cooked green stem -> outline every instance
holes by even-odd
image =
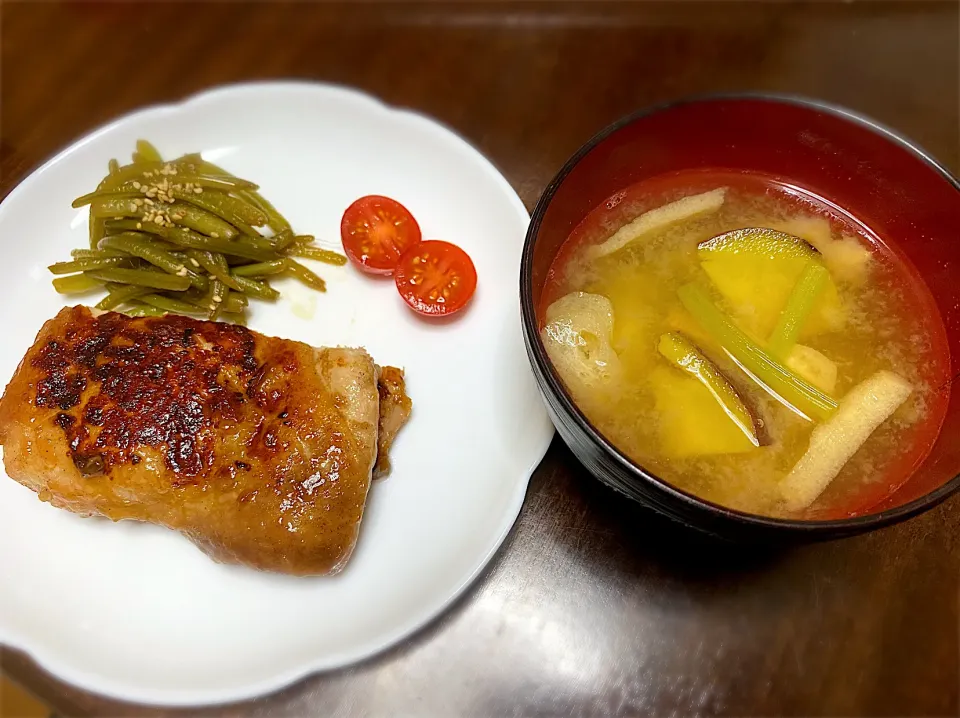
[[[175,190],[184,192],[192,191],[195,195],[197,186],[203,190],[214,190],[228,193],[251,188],[256,189],[256,185],[244,180],[223,178],[206,175],[181,175],[174,176],[172,186]],[[80,196],[73,201],[72,207],[79,208],[99,199],[107,199],[121,196],[144,197],[144,189],[149,187],[148,178],[141,177],[140,179],[130,179],[110,189],[99,189]],[[259,211],[256,207],[248,202],[244,202],[247,206]]]
[[[85,293],[97,289],[101,288],[102,282],[92,277],[85,274],[77,274],[68,276],[55,278],[52,283],[56,291],[61,294]]]
[[[126,191],[122,192],[98,193],[91,194],[88,201],[78,204],[82,200],[86,199],[87,195],[74,201],[74,207],[78,208],[87,204],[91,204],[91,213],[98,217],[105,218],[125,216],[132,216],[143,212],[142,200],[139,194],[133,191]],[[141,199],[140,205],[134,200]]]
[[[103,310],[119,309],[135,316],[159,316],[165,313],[207,314],[211,318],[244,323],[248,296],[271,301],[280,295],[264,278],[273,275],[289,275],[320,291],[326,289],[322,279],[290,256],[301,256],[341,265],[346,259],[335,253],[312,246],[313,236],[295,234],[287,221],[259,193],[257,184],[236,177],[193,152],[165,162],[156,147],[144,139],[138,141],[127,166],[110,159],[108,173],[93,191],[74,200],[74,207],[89,206],[90,248],[72,251],[72,260],[51,265],[51,273],[68,275],[53,280],[59,292],[83,292],[106,287],[107,295],[96,305]]]
[[[132,317],[161,317],[168,313],[167,311],[153,306],[137,303],[132,303],[130,307],[122,309],[122,312]]]
[[[181,201],[166,205],[166,214],[174,223],[208,236],[228,239],[232,239],[240,233],[236,227],[212,213],[195,205]]]
[[[837,408],[837,402],[831,397],[796,375],[769,354],[748,336],[729,318],[715,306],[706,293],[698,285],[690,283],[681,287],[678,292],[681,302],[694,318],[730,355],[739,364],[770,392],[787,406],[810,418],[824,420],[830,417]]]
[[[243,190],[236,192],[237,196],[250,203],[264,212],[268,219],[267,225],[277,234],[285,230],[291,230],[291,226],[283,216],[277,211],[273,205],[255,190]],[[233,177],[230,173],[211,163],[194,156],[200,168],[206,173],[228,177]]]
[[[661,336],[658,345],[658,352],[677,368],[697,379],[709,392],[727,415],[754,446],[759,446],[755,421],[742,399],[716,365],[700,352],[698,348],[679,333],[670,332]]]
[[[148,232],[179,246],[190,249],[196,249],[236,256],[255,261],[268,261],[276,257],[276,253],[272,249],[262,248],[260,244],[246,238],[230,240],[206,236],[181,227],[162,226],[151,223],[140,223],[129,220],[110,220],[107,225],[110,231],[119,231],[128,230]],[[136,224],[142,225],[139,229]]]
[[[126,257],[126,253],[117,251],[93,249],[75,249],[71,251],[71,256],[75,259],[111,258]]]
[[[243,293],[230,290],[225,301],[225,312],[232,313],[240,312],[249,305],[248,297]]]
[[[289,268],[286,259],[278,259],[265,262],[237,266],[232,269],[232,275],[239,277],[255,277],[266,276],[285,272]]]
[[[243,235],[235,238],[235,243],[247,246],[265,252],[270,252],[275,259],[277,255],[276,248],[269,239],[263,237],[258,235]]]
[[[121,166],[101,181],[97,189],[103,191],[110,191],[116,189],[125,183],[133,181],[152,183],[160,181],[165,177],[175,182],[183,175],[197,174],[198,169],[197,162],[187,160],[186,157],[167,162],[149,161],[142,158],[137,162]]]
[[[163,226],[171,223],[216,238],[232,239],[240,233],[234,226],[213,214],[194,205],[180,201],[169,203],[133,196],[112,195],[96,199],[90,204],[90,211],[94,217],[104,219],[133,217],[142,223],[145,230],[151,225]]]
[[[77,197],[72,203],[72,208],[79,208],[90,204],[98,200],[129,198],[139,197],[139,195],[133,187],[127,183],[115,191],[105,191],[97,190]]]
[[[180,276],[189,276],[190,272],[184,264],[147,234],[132,232],[127,232],[105,237],[100,242],[100,249],[121,251],[144,260],[168,273]]]
[[[216,268],[219,275],[229,275],[229,266],[226,257],[219,253],[215,253],[211,252],[210,255],[212,263]],[[228,288],[231,285],[227,284]]]
[[[152,292],[149,288],[132,285],[123,285],[111,283],[107,285],[108,295],[97,304],[96,308],[103,310],[112,310],[124,303]]]
[[[98,186],[98,190],[108,191],[113,190],[126,183],[132,181],[148,182],[159,181],[166,177],[176,180],[182,174],[193,174],[197,172],[197,163],[181,158],[169,162],[141,160],[141,161],[118,167],[116,171],[104,178]]]
[[[224,296],[221,307],[222,314],[234,314],[243,313],[248,303],[245,296],[236,292],[228,291]]]
[[[130,261],[130,258],[118,257],[103,257],[99,258],[88,258],[76,259],[73,261],[59,262],[48,266],[50,272],[57,275],[70,274],[87,270],[121,265]]]
[[[191,262],[195,262],[198,267],[207,271],[211,276],[227,285],[231,289],[238,291],[242,291],[241,287],[232,278],[226,261],[222,254],[195,249],[187,249],[186,253]]]
[[[99,241],[104,236],[105,230],[105,223],[103,219],[95,216],[91,210],[88,220],[88,229],[90,238],[89,243],[90,249],[96,249]]]
[[[325,281],[309,269],[303,265],[290,258],[285,258],[286,268],[286,273],[294,277],[307,286],[317,291],[324,292],[326,291]]]
[[[223,314],[235,314],[242,313],[248,305],[248,300],[246,296],[238,292],[232,291],[228,291],[225,295],[223,301]],[[196,307],[199,312],[204,313],[208,312],[210,308],[210,298],[209,293],[197,293],[196,290],[189,290],[181,294],[182,300],[187,302]]]
[[[340,266],[346,264],[347,260],[345,256],[333,251],[297,242],[287,249],[287,254],[293,256],[311,259],[333,265]]]
[[[223,310],[222,304],[229,293],[229,288],[226,283],[215,278],[211,283],[209,295],[210,299],[210,311],[209,318],[215,321]],[[212,254],[211,257],[213,262],[217,268],[219,274],[229,274],[229,268],[225,257],[221,254]]]
[[[153,162],[162,162],[162,157],[155,147],[148,141],[140,138],[136,143],[136,151],[144,161]]]
[[[173,298],[154,293],[141,295],[137,298],[139,302],[161,309],[167,312],[179,314],[204,314],[203,310],[195,305]]]
[[[109,268],[100,270],[92,270],[85,272],[83,276],[106,282],[113,282],[123,284],[129,284],[171,291],[184,291],[192,285],[189,276],[180,276],[148,270]]]
[[[256,191],[249,190],[238,191],[238,196],[252,203],[264,212],[268,218],[268,225],[275,233],[279,233],[284,230],[292,230],[291,226],[283,216],[276,210],[272,204]]]
[[[293,233],[292,230],[286,229],[270,238],[275,248],[280,251],[287,249],[302,238]],[[313,238],[305,234],[303,238],[309,237],[309,239],[305,239],[302,241],[313,241]]]
[[[231,192],[243,190],[257,190],[259,186],[250,181],[232,176],[216,176],[208,174],[193,174],[180,172],[175,178],[176,184],[185,185],[189,184],[207,189],[211,189],[220,190],[226,192]]]
[[[209,191],[199,193],[182,189],[174,189],[171,193],[175,197],[205,210],[234,225],[244,233],[250,235],[256,235],[254,227],[266,225],[267,220],[266,215],[256,207],[249,203],[221,192]]]
[[[216,321],[223,310],[223,304],[229,290],[226,285],[218,280],[215,279],[211,282],[208,300],[208,310],[209,308],[208,318],[212,321]]]
[[[234,277],[259,277],[282,273],[294,277],[311,288],[321,292],[327,290],[324,280],[306,267],[290,258],[284,258],[265,262],[238,266],[233,268],[232,273]]]
[[[259,281],[244,277],[233,276],[233,280],[240,285],[242,292],[250,296],[269,301],[274,301],[280,296],[278,291],[274,289],[265,281]]]
[[[804,323],[813,310],[829,279],[829,273],[825,266],[819,263],[810,263],[803,272],[794,287],[781,313],[768,341],[768,350],[775,356],[784,360],[797,341]]]
[[[91,216],[104,219],[128,217],[142,217],[144,210],[142,203],[139,205],[134,201],[139,198],[133,193],[113,193],[98,198],[91,202],[90,207]]]

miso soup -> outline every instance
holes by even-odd
[[[551,265],[540,308],[541,337],[555,370],[588,420],[626,456],[674,486],[715,503],[751,513],[782,517],[837,518],[865,513],[900,487],[929,452],[939,432],[949,396],[949,359],[944,328],[933,299],[914,269],[895,251],[896,238],[879,237],[857,219],[811,193],[762,176],[721,171],[695,171],[660,177],[625,188],[593,211],[574,230]]]

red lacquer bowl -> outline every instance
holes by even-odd
[[[946,330],[951,358],[950,376],[960,376],[960,182],[930,156],[908,140],[864,116],[824,103],[790,97],[740,95],[696,98],[646,110],[615,123],[587,142],[562,168],[537,203],[526,238],[522,260],[520,286],[525,344],[538,382],[559,433],[580,460],[600,480],[628,496],[688,525],[727,537],[824,539],[860,533],[903,520],[929,509],[960,489],[960,392],[952,391],[940,435],[927,459],[895,493],[866,514],[844,519],[815,521],[776,519],[731,510],[677,489],[622,454],[597,431],[574,404],[549,361],[540,339],[537,314],[548,268],[564,240],[592,209],[622,188],[666,173],[707,168],[755,172],[807,189],[841,207],[870,227],[919,272],[936,302]]]

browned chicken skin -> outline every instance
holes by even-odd
[[[378,383],[380,407],[378,438],[378,453],[374,473],[375,479],[386,475],[390,472],[389,450],[395,437],[408,419],[412,404],[405,392],[405,384],[402,370],[392,367],[382,367]]]
[[[44,325],[0,400],[0,435],[7,474],[55,505],[81,514],[148,521],[179,530],[217,560],[299,575],[334,573],[342,568],[354,548],[379,445],[384,452],[410,413],[400,370],[384,368],[385,382],[378,387],[379,370],[364,349],[317,349],[301,343],[266,337],[239,326],[173,316],[135,319],[111,312],[96,317],[85,307],[66,308]],[[384,453],[377,466],[390,466]]]

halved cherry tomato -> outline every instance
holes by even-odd
[[[463,308],[474,294],[477,282],[477,274],[472,260],[459,246],[440,240],[429,240],[422,242],[404,253],[395,271],[395,281],[400,295],[418,313],[429,316],[449,315]]]
[[[346,255],[365,272],[373,274],[391,274],[404,252],[421,241],[421,232],[418,224],[410,212],[399,202],[385,196],[371,195],[358,199],[347,208],[341,222],[341,238]]]

